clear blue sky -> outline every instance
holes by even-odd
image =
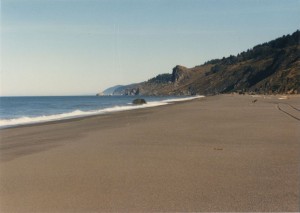
[[[1,95],[71,95],[94,94],[110,86],[144,81],[161,73],[170,73],[173,67],[178,64],[190,67],[201,64],[208,60],[238,53],[252,47],[257,44],[271,40],[286,34],[290,34],[300,28],[300,0],[166,0],[16,0],[1,0]]]

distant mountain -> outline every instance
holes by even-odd
[[[110,87],[106,89],[100,93],[96,94],[99,96],[104,95],[113,95],[114,91],[119,88],[123,86],[124,85],[115,85],[117,86]]]
[[[115,90],[113,94],[124,95],[194,95],[199,94],[206,95],[210,95],[222,93],[241,92],[246,92],[264,94],[289,93],[300,93],[300,88],[299,84],[300,80],[300,32],[298,30],[291,35],[287,35],[265,43],[256,46],[235,56],[232,55],[226,58],[210,60],[202,65],[191,68],[187,68],[183,66],[178,65],[174,67],[171,74],[162,74],[144,82],[120,87]]]
[[[128,85],[119,87],[118,88],[114,90],[113,95],[138,95],[140,94],[139,90],[140,84],[132,84]]]

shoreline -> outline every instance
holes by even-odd
[[[150,101],[145,104],[139,105],[134,105],[114,106],[106,108],[87,111],[82,111],[79,109],[77,109],[80,110],[82,114],[78,115],[71,115],[63,117],[58,117],[58,116],[63,116],[61,115],[71,114],[77,111],[77,110],[71,111],[73,112],[68,112],[60,114],[47,115],[45,117],[49,117],[56,116],[58,118],[49,118],[49,120],[44,120],[30,121],[26,123],[15,124],[11,124],[0,126],[0,131],[3,129],[13,128],[26,126],[29,125],[39,124],[50,123],[58,121],[63,121],[68,120],[72,121],[74,119],[89,117],[114,113],[126,111],[137,110],[145,108],[150,108],[155,107],[172,104],[176,103],[181,102],[189,101],[201,98],[203,98],[206,96],[198,95],[198,96],[194,96],[184,97],[177,98],[171,97],[171,99],[167,99],[159,101]],[[36,117],[24,117],[27,118],[32,119],[36,119],[43,116],[40,116]],[[14,119],[8,119],[10,120],[14,120],[23,119],[21,118],[18,118]]]
[[[81,212],[99,211],[114,212],[148,212],[167,211],[171,212],[228,211],[281,211],[299,211],[299,201],[300,167],[299,121],[280,111],[275,105],[280,104],[281,108],[294,116],[299,117],[300,97],[293,96],[288,99],[279,99],[273,96],[263,97],[253,97],[245,95],[219,95],[150,108],[112,113],[68,120],[4,129],[0,129],[0,208],[1,212],[54,212],[74,211]],[[287,103],[296,108],[289,107]]]
[[[67,118],[63,119],[55,120],[40,122],[33,123],[23,124],[12,126],[0,128],[0,135],[2,130],[11,129],[24,128],[29,127],[42,126],[54,124],[66,123],[70,123],[87,119],[94,118],[100,118],[103,116],[111,115],[115,115],[121,113],[140,111],[145,109],[152,108],[157,108],[170,106],[172,104],[179,104],[187,102],[193,101],[195,100],[187,100],[185,101],[175,102],[173,103],[162,105],[148,107],[132,109],[128,110],[117,111],[113,112],[95,114],[91,115],[79,116],[80,117]]]
[[[61,122],[70,122],[83,119],[92,117],[96,116],[110,115],[108,114],[120,113],[128,111],[143,110],[141,109],[149,108],[165,106],[172,104],[176,104],[181,103],[192,101],[199,99],[222,96],[246,96],[254,98],[267,98],[267,99],[271,97],[277,98],[279,100],[286,100],[290,98],[300,98],[300,94],[270,94],[272,95],[258,94],[254,95],[248,94],[241,94],[236,93],[232,94],[224,94],[208,96],[204,96],[202,95],[186,97],[180,100],[175,99],[174,101],[171,99],[162,100],[164,101],[161,103],[166,103],[166,104],[151,106],[140,107],[132,109],[127,109],[108,112],[103,112],[92,114],[86,115],[82,115],[69,117],[57,119],[46,121],[39,121],[30,123],[20,124],[9,125],[1,127],[0,125],[0,132],[1,134],[1,130],[19,128],[27,127],[29,126],[44,125],[53,124]],[[102,109],[100,110],[105,110],[106,108]],[[183,99],[187,99],[188,100],[183,100]],[[277,97],[280,96],[279,98]],[[191,99],[188,98],[193,98]]]

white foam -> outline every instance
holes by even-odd
[[[48,115],[33,117],[23,117],[12,119],[0,119],[0,128],[9,127],[13,126],[29,124],[46,122],[51,121],[61,120],[88,116],[93,115],[104,114],[121,111],[125,111],[143,108],[153,107],[158,106],[170,104],[170,103],[175,102],[188,100],[192,100],[198,98],[205,97],[203,96],[192,96],[194,97],[181,98],[164,100],[162,101],[155,101],[149,102],[146,104],[140,105],[136,105],[118,106],[102,109],[90,111],[86,111],[76,110],[71,112],[65,113],[60,114]]]
[[[283,100],[288,99],[288,96],[282,96],[277,99]]]
[[[191,97],[179,98],[171,99],[163,100],[162,102],[170,103],[173,102],[177,102],[181,101],[192,100],[200,98],[202,98],[205,96],[193,96]]]

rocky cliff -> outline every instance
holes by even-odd
[[[202,65],[190,68],[178,65],[172,69],[172,74],[162,74],[144,82],[121,87],[115,90],[114,94],[121,95],[193,95],[197,94],[210,95],[221,93],[239,92],[262,93],[272,94],[281,93],[300,93],[300,88],[299,84],[300,80],[300,47],[299,42],[300,33],[299,30],[290,35],[287,35],[263,44],[258,45],[250,49],[235,56],[230,56],[226,58],[211,60]]]

